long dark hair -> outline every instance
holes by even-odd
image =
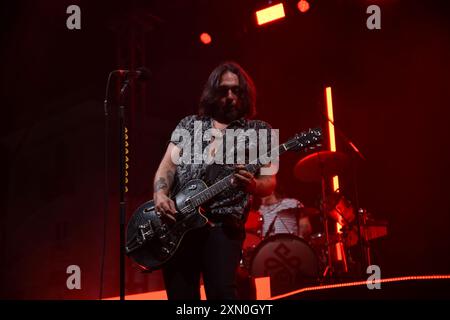
[[[204,116],[211,116],[213,113],[213,109],[216,108],[216,104],[220,97],[217,90],[220,84],[221,76],[228,71],[238,76],[241,93],[240,98],[245,117],[250,118],[254,117],[256,113],[256,90],[253,81],[241,66],[235,62],[231,61],[228,61],[221,64],[212,71],[205,85],[200,99],[199,108],[199,115]]]

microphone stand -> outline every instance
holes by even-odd
[[[334,275],[334,271],[333,262],[331,252],[332,245],[330,239],[328,219],[328,200],[326,194],[326,177],[325,177],[323,164],[321,164],[321,183],[322,201],[321,210],[324,226],[326,246],[327,248],[327,265],[322,275],[322,278],[325,282],[325,277],[328,276],[331,280]]]
[[[124,102],[125,98],[125,94],[129,86],[129,79],[127,78],[124,82],[121,88],[120,93],[119,120],[119,215],[120,251],[119,274],[119,292],[120,300],[125,300],[125,221],[126,217],[125,182],[125,110],[125,106]]]
[[[140,80],[147,80],[150,74],[149,70],[144,67],[140,67],[136,71],[124,70],[116,70],[109,73],[104,104],[106,122],[108,117],[108,93],[111,76],[116,73],[126,76],[121,87],[119,94],[119,112],[118,116],[119,132],[119,247],[119,294],[120,300],[125,300],[125,231],[126,209],[126,202],[125,198],[126,188],[126,140],[125,113],[125,100],[126,94],[130,85],[130,81],[134,78]],[[106,156],[107,152],[105,152],[105,165],[107,165]],[[107,123],[104,130],[107,134]],[[105,178],[105,185],[107,185],[107,178]],[[102,273],[101,279],[103,279],[103,268]]]

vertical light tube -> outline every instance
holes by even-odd
[[[329,121],[327,121],[328,124],[329,142],[330,151],[336,152],[336,144],[334,123],[334,119],[332,97],[332,92],[331,87],[326,87],[325,91],[326,99],[327,116]],[[343,253],[343,246],[341,242],[336,243],[336,250],[335,255],[338,261],[342,261],[343,259],[345,266],[346,264],[345,257]],[[337,191],[339,188],[339,180],[338,176],[333,176],[333,191]],[[337,233],[342,233],[341,228],[343,226],[336,222]]]

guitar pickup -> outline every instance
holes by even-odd
[[[191,198],[189,197],[185,199],[184,202],[184,203],[186,206],[187,207],[191,206]]]

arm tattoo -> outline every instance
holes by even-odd
[[[171,186],[174,180],[174,175],[175,175],[173,171],[168,171],[167,174],[168,184]]]
[[[162,177],[160,177],[155,183],[154,188],[154,192],[156,192],[163,189],[167,189],[168,187],[168,183],[167,185],[166,180]]]
[[[164,177],[160,177],[155,183],[154,188],[154,192],[156,192],[163,189],[168,189],[172,185],[174,178],[174,172],[172,171],[167,171],[166,175],[167,179],[167,181]]]

